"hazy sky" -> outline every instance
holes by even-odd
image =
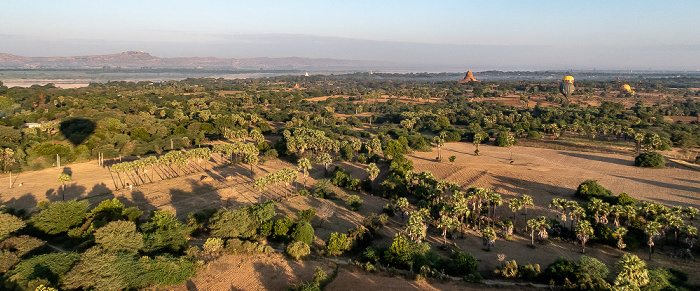
[[[160,57],[214,56],[231,58],[288,56],[386,61],[411,65],[417,70],[434,70],[460,71],[467,70],[619,69],[700,70],[700,1],[590,1],[426,1],[366,1],[362,0],[340,1],[178,1],[127,1],[40,1],[24,0],[20,1],[3,1],[0,22],[0,52],[28,56],[69,56],[116,53],[139,49]]]

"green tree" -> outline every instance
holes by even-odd
[[[61,173],[63,174],[59,174],[57,180],[62,184],[63,200],[65,200],[65,188],[66,184],[72,180],[72,176],[71,175],[66,173]]]
[[[649,274],[645,264],[638,256],[631,254],[624,254],[622,258],[618,261],[616,265],[619,271],[614,283],[614,290],[638,290],[649,282]]]
[[[582,255],[579,261],[578,267],[574,273],[577,279],[578,288],[582,290],[609,290],[611,286],[606,281],[609,271],[606,265],[597,259],[583,255]]]
[[[112,221],[105,226],[98,229],[95,233],[95,242],[105,250],[111,252],[123,252],[136,254],[144,246],[143,239],[143,235],[137,231],[135,223],[131,221]]]
[[[312,167],[311,163],[308,158],[302,158],[298,160],[298,168],[302,171],[304,178],[304,188],[306,188],[306,184],[308,175],[308,170]]]
[[[618,227],[613,233],[613,237],[618,239],[617,246],[620,251],[626,247],[626,244],[624,244],[624,236],[628,231],[626,228],[622,227]]]
[[[259,161],[258,156],[252,153],[248,153],[243,156],[243,162],[250,165],[250,175],[251,179],[254,179],[254,174],[253,167],[259,163]]]
[[[487,251],[490,251],[493,246],[495,246],[496,237],[496,233],[495,232],[492,228],[487,226],[487,227],[483,229],[481,234],[482,234],[483,245],[487,248]]]
[[[7,173],[9,172],[10,174],[9,188],[12,188],[12,176],[11,171],[15,163],[14,155],[15,155],[14,151],[10,148],[5,148],[0,151],[1,157],[0,161],[2,162],[4,172]]]
[[[408,265],[411,260],[412,255],[411,250],[411,242],[401,233],[397,233],[394,238],[392,243],[385,253],[386,260],[391,264],[394,264],[398,266],[404,266]]]
[[[326,248],[329,255],[335,256],[339,255],[343,252],[348,249],[348,240],[346,234],[340,234],[334,231],[326,243]]]
[[[314,230],[312,226],[307,222],[302,221],[297,223],[291,236],[294,241],[298,241],[303,242],[307,244],[311,244],[313,240],[314,236]]]
[[[446,239],[447,233],[448,231],[452,231],[454,229],[459,225],[459,221],[453,218],[452,216],[448,215],[442,215],[439,220],[438,223],[438,228],[443,229],[442,234],[444,241],[445,246],[447,244]]]
[[[9,237],[11,233],[23,228],[27,225],[21,218],[15,216],[8,213],[4,213],[0,212],[0,242]]]
[[[658,221],[649,221],[644,228],[644,232],[648,237],[647,245],[649,246],[649,259],[651,262],[651,258],[653,250],[654,242],[654,238],[660,234],[660,230],[662,226]]]
[[[149,221],[141,225],[141,230],[143,231],[144,245],[144,250],[148,252],[165,251],[177,252],[186,248],[188,244],[189,233],[191,232],[190,228],[178,220],[170,211],[163,210],[154,211]]]
[[[286,253],[291,257],[297,260],[310,254],[310,248],[308,244],[301,241],[294,241],[288,245],[286,249]]]
[[[368,174],[371,181],[373,182],[378,176],[380,172],[380,170],[376,165],[375,163],[370,163],[367,168],[366,170]]]
[[[221,209],[212,216],[210,220],[210,232],[212,236],[227,239],[225,238],[248,237],[255,233],[255,226],[248,212],[243,209]]]
[[[27,221],[32,225],[45,233],[53,235],[68,231],[72,227],[80,224],[85,220],[87,211],[90,205],[87,200],[83,200],[79,201],[75,200],[69,201],[61,201],[49,203],[37,214]]]
[[[592,227],[589,221],[587,220],[582,220],[577,222],[575,231],[577,235],[578,240],[581,241],[582,245],[582,252],[585,253],[585,245],[588,241],[590,237],[594,232]]]

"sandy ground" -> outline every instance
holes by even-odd
[[[513,161],[508,149],[484,145],[480,148],[482,156],[473,156],[474,145],[466,143],[447,143],[443,149],[444,162],[435,162],[436,152],[417,152],[409,155],[414,162],[415,172],[430,171],[437,177],[457,183],[464,187],[475,186],[493,189],[502,195],[504,200],[525,194],[532,195],[536,206],[528,210],[527,219],[542,215],[554,218],[556,213],[546,208],[552,198],[572,199],[577,186],[586,179],[593,179],[616,194],[624,191],[635,198],[669,205],[700,206],[700,172],[684,168],[646,169],[633,167],[633,156],[519,147],[512,147]],[[54,168],[22,173],[17,178],[12,189],[7,189],[8,175],[1,176],[0,204],[17,208],[36,209],[36,202],[45,200],[56,201],[64,198],[56,178],[60,172],[72,172],[73,180],[66,188],[65,199],[87,199],[95,205],[105,199],[117,198],[128,206],[137,206],[143,210],[158,209],[172,210],[181,218],[200,209],[241,206],[265,199],[279,198],[302,184],[287,186],[273,186],[262,194],[252,188],[248,165],[237,165],[212,168],[226,163],[217,156],[206,165],[190,165],[187,169],[193,173],[163,180],[166,170],[148,171],[142,178],[147,182],[152,174],[154,182],[143,184],[139,181],[132,191],[122,186],[118,177],[94,162],[70,165],[61,169]],[[481,240],[475,231],[468,230],[465,239],[459,238],[454,242],[459,249],[473,254],[479,261],[480,271],[489,274],[498,263],[498,254],[506,254],[506,260],[516,260],[519,264],[538,263],[544,268],[558,257],[577,259],[581,256],[580,245],[560,242],[538,246],[534,250],[529,247],[529,233],[522,234],[526,218],[521,211],[517,220],[518,233],[511,242],[499,238],[491,253],[481,250]],[[191,280],[198,290],[228,290],[232,281],[216,274],[243,264],[253,264],[254,268],[237,269],[231,276],[242,272],[249,275],[233,281],[253,282],[248,285],[234,286],[232,290],[268,289],[281,290],[291,282],[311,279],[306,273],[308,263],[287,262],[280,258],[257,259],[250,261],[233,257],[212,267],[217,272],[200,274]],[[329,222],[312,221],[318,238],[325,241],[333,231],[344,232],[361,223],[363,216],[379,212],[388,201],[378,197],[360,194],[365,201],[360,212],[350,212],[342,199],[348,194],[338,189],[340,199],[334,201],[336,212]],[[344,284],[328,286],[353,286],[384,289],[400,285],[404,289],[419,289],[428,290],[450,288],[423,286],[422,283],[355,272],[341,273],[337,279]],[[650,265],[678,268],[690,274],[690,283],[699,284],[698,262],[668,258],[663,251],[658,251]],[[295,216],[297,211],[311,206],[317,207],[323,202],[316,198],[305,196],[279,202],[277,209],[279,216]],[[614,265],[621,254],[617,249],[599,245],[589,245],[586,254],[601,259],[615,274]],[[387,247],[396,233],[403,230],[403,222],[395,216],[381,231],[376,244]],[[293,165],[273,158],[255,170],[257,176]],[[342,163],[357,178],[366,178],[365,165]],[[430,228],[427,241],[434,245],[442,245],[442,238],[437,230]],[[323,176],[323,168],[316,164],[308,181],[309,185]],[[497,216],[503,218],[513,216],[505,205],[498,209]],[[646,249],[640,248],[635,254],[646,259]],[[453,154],[457,157],[453,164],[445,160]],[[269,274],[278,274],[280,269],[286,271],[279,278]],[[125,184],[130,177],[121,177]],[[382,175],[389,170],[384,167]]]

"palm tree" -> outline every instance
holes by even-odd
[[[624,254],[620,261],[617,262],[617,267],[620,271],[614,283],[615,290],[638,290],[649,282],[649,277],[646,265],[640,258],[632,254]]]
[[[304,188],[306,187],[306,183],[308,175],[308,170],[311,169],[312,166],[308,158],[302,158],[298,160],[298,167],[302,172],[304,176]]]
[[[370,163],[367,168],[366,170],[368,174],[371,181],[373,182],[378,176],[380,172],[380,170],[376,165],[375,163]]]
[[[577,222],[576,226],[576,230],[577,238],[581,241],[582,245],[582,252],[585,253],[585,245],[586,243],[589,239],[592,234],[593,236],[593,229],[589,221],[587,220],[581,220]]]
[[[63,174],[59,174],[57,179],[62,185],[62,200],[65,200],[65,188],[66,184],[72,180],[72,178],[71,174],[65,173],[61,173]]]
[[[625,211],[624,206],[620,205],[612,205],[610,208],[610,215],[611,213],[614,217],[614,223],[615,227],[619,228],[620,226],[619,220],[620,216],[621,215],[625,213]]]
[[[322,153],[319,157],[319,162],[323,164],[324,164],[325,174],[327,177],[328,175],[328,167],[332,161],[332,157],[327,153]]]
[[[626,228],[622,227],[618,227],[613,233],[613,237],[618,239],[617,246],[619,250],[625,249],[626,245],[623,240],[624,236],[628,231]]]
[[[503,203],[503,199],[502,201],[501,195],[493,191],[489,190],[488,195],[487,197],[491,206],[489,210],[491,213],[491,220],[492,226],[495,225],[495,219],[496,207],[501,206]]]
[[[647,245],[649,246],[649,259],[651,262],[651,257],[653,249],[654,243],[653,241],[654,237],[659,235],[660,231],[658,230],[663,226],[657,221],[651,221],[649,222],[648,222],[644,230],[645,234],[647,234],[649,238],[648,239]]]
[[[548,230],[552,227],[546,217],[542,216],[541,215],[538,219],[538,239],[541,241],[545,241],[548,237]]]
[[[553,198],[549,205],[549,208],[552,208],[559,212],[557,215],[561,218],[562,222],[566,222],[566,220],[567,200],[559,198]]]
[[[249,164],[250,166],[250,178],[253,179],[254,175],[253,166],[258,164],[259,162],[258,156],[254,154],[250,153],[246,153],[243,158],[243,162]]]
[[[533,207],[534,205],[534,203],[532,197],[528,195],[522,195],[520,198],[521,201],[524,209],[525,209],[525,214],[524,212],[525,218],[526,222],[527,220],[527,211],[528,207]]]
[[[446,235],[449,229],[450,231],[455,228],[456,228],[457,224],[459,224],[459,222],[450,215],[452,211],[448,209],[443,213],[442,214],[439,221],[438,222],[438,228],[440,228],[443,230],[442,234],[444,241],[445,246],[446,244]]]
[[[517,223],[517,211],[523,208],[522,202],[520,199],[514,198],[509,200],[509,207],[513,213],[513,223],[515,232],[517,232],[516,221]]]
[[[466,198],[464,194],[460,191],[456,191],[451,195],[451,200],[452,210],[459,220],[460,229],[462,234],[462,238],[464,238],[465,233],[463,228],[464,220],[469,215],[470,211],[468,203]],[[403,197],[398,200],[404,199]]]
[[[526,225],[531,229],[531,246],[534,247],[535,247],[534,242],[534,233],[537,228],[538,228],[539,224],[538,220],[536,219],[530,219],[532,220],[528,220]]]
[[[476,156],[478,156],[480,155],[479,146],[483,140],[484,138],[482,134],[482,132],[476,132],[473,139],[473,144],[474,144],[476,148],[474,152]]]
[[[683,214],[690,220],[690,225],[694,225],[693,224],[694,219],[700,212],[698,209],[691,206],[692,207],[687,207],[687,208],[683,210]]]
[[[487,227],[482,230],[482,234],[483,244],[487,249],[487,251],[490,251],[493,246],[495,246],[496,237],[496,233],[495,232],[492,228],[487,226]]]

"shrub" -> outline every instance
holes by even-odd
[[[538,131],[529,131],[527,135],[527,139],[541,139],[542,136],[541,135]]]
[[[613,195],[611,191],[605,188],[600,185],[594,180],[586,180],[578,186],[577,190],[574,195],[590,200],[592,198],[597,198],[601,199],[606,200]]]
[[[302,196],[308,196],[310,194],[308,190],[304,189],[300,190],[297,193],[297,195]]]
[[[375,246],[370,246],[365,249],[365,250],[362,255],[364,259],[370,262],[375,263],[381,261],[381,257],[382,251]]]
[[[501,276],[505,278],[517,278],[519,269],[516,260],[511,260],[513,261],[507,261],[500,266],[497,266],[495,270],[494,269],[494,273]]]
[[[226,244],[226,250],[233,254],[251,254],[270,253],[275,251],[269,246],[265,246],[257,242],[249,241],[245,241],[237,239],[229,239]]]
[[[559,258],[556,260],[545,269],[543,276],[547,281],[554,281],[558,285],[563,285],[567,281],[576,281],[577,264],[573,261],[568,260],[564,258]]]
[[[268,237],[273,234],[274,227],[274,223],[276,223],[272,220],[267,220],[269,221],[265,221],[261,226],[260,230],[260,234],[265,237]]]
[[[26,223],[20,218],[10,214],[6,213],[0,213],[0,241],[4,240],[7,237],[13,232],[22,228],[26,226]]]
[[[618,195],[616,204],[621,205],[634,205],[636,204],[636,200],[628,195],[628,194],[623,192]]]
[[[291,257],[297,260],[310,254],[310,249],[309,245],[301,241],[294,241],[288,245],[286,249],[286,253]]]
[[[256,223],[250,216],[248,212],[243,209],[222,209],[218,211],[211,217],[210,222],[211,235],[215,237],[224,238],[245,237],[249,237],[255,233],[256,227]]]
[[[314,190],[313,196],[318,198],[333,199],[336,197],[335,193],[332,189],[332,184],[330,180],[326,179],[321,179],[316,182]]]
[[[224,247],[224,243],[223,239],[219,238],[213,238],[209,237],[202,247],[205,252],[212,253],[220,252]]]
[[[407,266],[411,259],[411,242],[401,233],[397,233],[390,247],[386,250],[385,255],[386,261],[389,263],[400,266]]]
[[[308,222],[312,220],[312,219],[316,217],[316,209],[312,207],[311,208],[304,210],[300,210],[298,213],[298,219],[302,221]]]
[[[141,225],[141,230],[143,231],[144,241],[144,250],[148,252],[161,251],[169,251],[178,252],[184,249],[188,246],[188,239],[191,229],[181,222],[169,211],[155,211],[148,222]]]
[[[40,230],[48,234],[56,234],[68,231],[71,227],[82,223],[86,217],[86,213],[89,208],[90,204],[87,200],[73,200],[71,201],[59,201],[46,204],[38,214],[30,218],[28,222]]]
[[[278,157],[278,153],[276,149],[271,149],[265,152],[264,151],[264,156],[267,157],[277,158]]]
[[[362,248],[366,247],[371,244],[372,239],[372,235],[369,229],[362,225],[359,226],[348,231],[348,249],[353,249]]]
[[[284,240],[288,239],[288,234],[291,228],[294,224],[293,220],[292,220],[288,218],[283,218],[285,219],[280,219],[275,222],[273,235],[274,239],[279,240]]]
[[[454,156],[450,156],[449,159],[450,162],[454,162],[456,160],[456,156],[452,155]]]
[[[346,202],[351,210],[354,211],[359,211],[360,208],[363,202],[363,200],[357,195],[350,195],[346,200]]]
[[[5,274],[5,287],[9,290],[34,290],[38,285],[43,284],[49,286],[58,286],[59,279],[63,278],[64,276],[73,266],[77,262],[82,258],[79,253],[54,253],[35,256],[21,261],[11,270]]]
[[[540,269],[540,265],[538,264],[533,265],[528,263],[528,264],[520,266],[518,266],[518,277],[524,279],[528,281],[533,281],[539,276],[541,272]]]
[[[468,253],[458,252],[454,252],[453,254],[454,260],[453,258],[455,269],[456,267],[456,272],[452,272],[452,274],[457,275],[468,274],[476,272],[478,269],[478,263],[476,259],[472,255]]]
[[[344,251],[348,249],[348,238],[346,234],[340,234],[335,232],[331,234],[331,237],[326,241],[326,246],[328,254],[335,256],[342,254]]]
[[[635,166],[639,167],[662,168],[665,166],[664,157],[660,154],[656,152],[649,152],[647,153],[643,153],[639,155],[635,158]]]
[[[135,254],[144,246],[143,235],[137,231],[135,223],[131,221],[113,221],[103,227],[98,229],[95,233],[95,242],[107,251],[118,252],[126,252]]]
[[[291,236],[294,241],[298,241],[303,242],[310,245],[313,240],[314,236],[314,231],[313,227],[307,221],[302,221],[297,223],[293,232]]]
[[[319,284],[321,284],[322,281],[326,280],[328,276],[327,274],[321,267],[317,266],[314,273],[313,278],[313,282],[315,282]]]
[[[598,260],[584,255],[580,258],[578,266],[575,271],[576,283],[581,290],[609,290],[611,285],[605,281],[609,273],[609,270],[605,264]]]

